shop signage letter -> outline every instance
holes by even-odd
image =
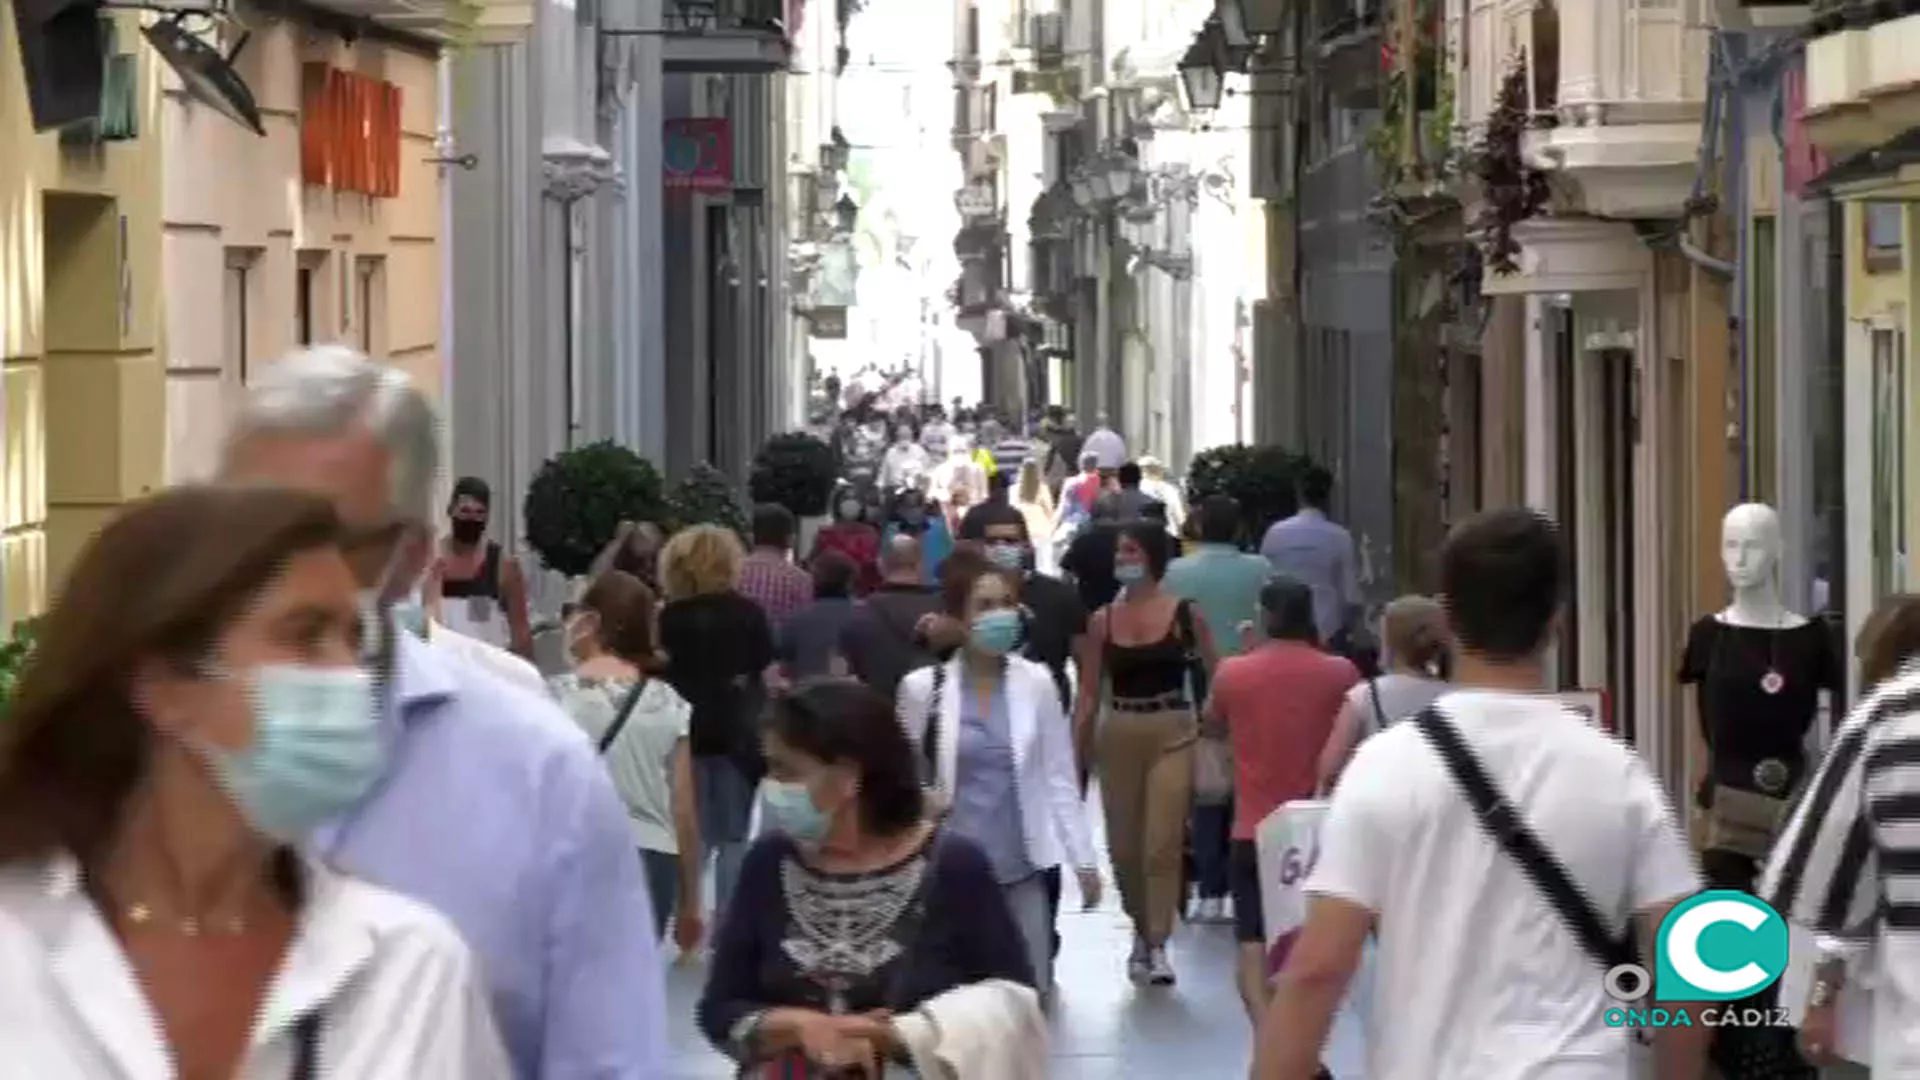
[[[399,193],[401,90],[397,85],[317,63],[308,63],[303,68],[304,95],[301,122],[301,162],[303,183],[380,198],[393,198]]]

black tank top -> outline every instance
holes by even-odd
[[[496,599],[500,598],[500,569],[501,549],[498,543],[488,542],[482,564],[475,576],[462,579],[443,579],[440,585],[441,597],[448,599],[470,599],[475,597]]]
[[[1110,678],[1112,695],[1117,699],[1151,699],[1172,696],[1186,697],[1190,650],[1180,633],[1181,618],[1177,611],[1162,639],[1143,645],[1120,645],[1109,637],[1105,645],[1103,663]]]

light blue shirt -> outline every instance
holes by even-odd
[[[1164,577],[1162,587],[1175,596],[1194,602],[1210,630],[1218,656],[1225,658],[1241,652],[1238,628],[1242,622],[1258,622],[1259,592],[1272,571],[1269,562],[1260,556],[1242,552],[1230,544],[1202,544],[1194,553],[1172,561]]]
[[[1004,685],[997,687],[990,700],[982,701],[970,679],[962,678],[953,801],[946,824],[954,833],[972,840],[982,848],[998,881],[1003,885],[1020,882],[1035,873],[1027,853],[1020,811],[1007,691]]]
[[[1352,537],[1346,528],[1328,520],[1320,510],[1306,509],[1271,526],[1262,541],[1260,554],[1268,560],[1273,572],[1293,577],[1311,589],[1316,621],[1322,642],[1329,641],[1346,624],[1349,608],[1360,606],[1357,559]]]
[[[392,759],[387,774],[353,814],[316,834],[317,848],[334,866],[437,908],[456,925],[484,968],[499,1029],[521,1080],[656,1080],[665,1073],[666,1044],[664,973],[626,812],[593,748],[556,705],[401,633],[396,658],[393,707],[383,720]]]

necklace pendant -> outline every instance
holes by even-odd
[[[1779,672],[1769,669],[1760,680],[1760,687],[1766,694],[1773,695],[1779,694],[1785,686],[1785,680]]]

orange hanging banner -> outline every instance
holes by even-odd
[[[402,92],[397,85],[317,63],[308,63],[303,68],[303,103],[301,121],[301,171],[303,183],[378,198],[393,198],[399,193]]]

